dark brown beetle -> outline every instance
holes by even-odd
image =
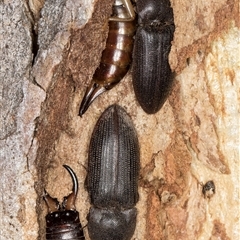
[[[138,26],[135,38],[133,54],[132,71],[133,85],[136,97],[139,103],[145,112],[149,114],[153,114],[160,110],[167,98],[171,89],[173,81],[173,77],[168,60],[168,56],[171,48],[171,43],[175,29],[173,14],[173,10],[171,7],[169,0],[138,0],[136,4],[138,16]]]
[[[64,197],[63,203],[60,205],[59,201],[55,198],[52,198],[45,190],[43,198],[48,206],[48,213],[46,217],[46,240],[56,239],[61,240],[65,239],[72,240],[81,239],[81,240],[85,239],[79,217],[79,214],[75,207],[75,200],[77,195],[78,189],[78,181],[76,176],[72,169],[68,165],[63,165],[67,170],[72,177],[73,185],[72,193],[66,197]]]
[[[136,24],[134,20],[135,18],[135,14],[130,0],[115,0],[113,7],[113,13],[109,20],[109,32],[106,44],[106,47],[102,54],[101,61],[99,66],[94,73],[92,81],[90,85],[87,89],[80,106],[79,115],[82,116],[86,111],[92,102],[101,94],[106,91],[111,89],[125,76],[128,71],[132,59],[133,41],[133,37],[135,33]]]
[[[101,115],[94,129],[90,143],[88,161],[88,172],[86,180],[86,185],[90,198],[92,206],[88,216],[88,230],[91,240],[130,240],[135,230],[137,211],[135,207],[138,200],[138,180],[140,160],[139,145],[137,135],[132,122],[130,118],[123,108],[117,105],[112,105]]]

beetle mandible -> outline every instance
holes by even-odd
[[[169,0],[138,0],[136,4],[138,16],[138,26],[135,37],[133,55],[132,70],[133,86],[136,97],[140,105],[145,112],[149,114],[153,114],[160,110],[167,98],[171,89],[173,81],[173,75],[168,60],[169,53],[171,49],[171,43],[175,29],[173,14],[173,10]]]
[[[88,230],[91,240],[130,240],[135,230],[137,211],[135,207],[138,200],[138,180],[140,160],[139,145],[137,135],[131,119],[123,108],[117,105],[113,105],[106,109],[99,119],[94,129],[90,143],[88,161],[88,172],[86,180],[86,185],[92,206],[88,216]]]
[[[79,214],[75,207],[75,200],[77,195],[78,189],[78,181],[76,176],[72,169],[66,165],[62,166],[68,171],[71,176],[73,183],[72,193],[66,197],[64,197],[63,203],[60,205],[59,201],[55,198],[52,198],[44,189],[44,194],[43,198],[48,206],[48,213],[46,216],[46,240],[56,239],[61,240],[65,239],[74,240],[80,239],[83,240],[85,239],[79,217]]]
[[[113,13],[109,20],[109,31],[105,49],[102,53],[101,61],[99,66],[94,73],[93,78],[89,86],[86,91],[80,106],[79,115],[81,116],[85,113],[92,102],[101,94],[108,90],[112,89],[126,74],[130,66],[132,60],[133,40],[134,35],[136,26],[135,19],[135,13],[132,5],[130,0],[115,0],[113,7]]]

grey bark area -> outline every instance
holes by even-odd
[[[171,1],[174,13],[176,29],[169,59],[171,67],[176,74],[173,90],[162,109],[155,116],[144,113],[135,99],[131,82],[131,70],[127,75],[115,88],[96,99],[81,119],[78,115],[79,105],[92,76],[100,61],[101,53],[104,48],[108,30],[108,19],[111,13],[112,0],[87,0],[83,1],[67,0],[26,1],[9,0],[0,2],[1,19],[0,24],[0,89],[1,93],[0,116],[0,163],[1,183],[0,220],[0,239],[45,239],[45,217],[47,210],[42,198],[44,188],[53,196],[60,200],[70,192],[72,187],[71,178],[62,165],[67,163],[78,176],[79,188],[76,204],[83,226],[87,225],[87,215],[90,207],[88,195],[84,187],[89,143],[92,131],[100,115],[109,104],[117,103],[126,109],[133,121],[139,137],[141,156],[141,167],[139,183],[139,201],[136,206],[138,210],[137,224],[133,239],[137,240],[182,239],[238,239],[240,234],[239,193],[239,83],[240,76],[239,63],[239,16],[237,0],[201,1]],[[214,181],[216,193],[211,196],[202,193],[203,185],[209,181]],[[88,240],[87,227],[84,232]]]
[[[35,127],[35,119],[40,115],[40,108],[39,101],[44,93],[40,88],[33,84],[31,75],[32,57],[31,15],[27,8],[22,1],[9,1],[6,3],[1,1],[0,6],[1,19],[0,22],[0,42],[1,46],[0,53],[0,87],[1,91],[0,118],[0,164],[1,182],[0,186],[1,190],[0,213],[0,239],[36,239],[38,226],[35,208],[37,195],[33,185],[36,180],[35,167],[29,165],[29,154],[30,148],[33,142],[33,135]]]

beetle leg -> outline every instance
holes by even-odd
[[[108,90],[102,85],[100,85],[94,82],[91,82],[91,83],[87,89],[84,96],[80,106],[79,115],[79,116],[83,117],[82,116],[87,110],[91,104],[98,96]]]
[[[44,194],[43,198],[46,203],[46,204],[48,208],[48,212],[51,213],[59,210],[60,208],[60,204],[58,200],[56,199],[58,198],[53,198],[49,195],[45,189],[44,190]]]
[[[63,165],[63,166],[69,173],[72,179],[73,183],[72,193],[65,197],[64,198],[63,202],[62,206],[63,204],[63,209],[68,210],[74,210],[76,209],[75,204],[75,202],[78,190],[78,183],[77,178],[75,174],[72,169],[68,166],[67,165]]]

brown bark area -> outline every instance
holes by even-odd
[[[141,169],[139,183],[140,200],[137,204],[138,212],[137,226],[133,239],[139,240],[180,239],[238,239],[240,232],[238,225],[239,213],[239,157],[238,153],[239,137],[239,110],[237,106],[239,99],[239,60],[236,56],[239,49],[239,16],[238,1],[231,0],[209,1],[171,1],[174,12],[176,29],[170,57],[171,68],[176,72],[174,88],[163,108],[156,115],[148,115],[143,112],[135,99],[131,82],[131,71],[120,84],[97,99],[81,119],[78,115],[79,106],[85,90],[99,62],[108,32],[107,20],[111,12],[111,1],[104,0],[84,2],[70,0],[46,1],[8,1],[0,3],[4,21],[2,27],[7,40],[1,39],[1,79],[2,83],[1,118],[1,159],[0,163],[2,198],[0,213],[6,217],[0,219],[0,235],[4,239],[44,239],[46,207],[41,197],[45,187],[49,193],[60,200],[70,192],[72,186],[70,177],[62,165],[67,164],[76,172],[79,182],[79,192],[76,204],[84,227],[87,223],[86,217],[90,206],[87,192],[83,189],[86,173],[88,146],[93,128],[99,116],[109,104],[117,103],[126,109],[132,118],[138,134],[141,148]],[[211,198],[204,197],[201,186],[212,179],[216,187],[216,194]],[[32,68],[32,46],[35,38],[30,33],[35,29],[38,34],[39,49]],[[10,34],[16,30],[12,41]],[[8,18],[15,24],[9,24]],[[85,236],[89,239],[85,228]]]
[[[79,91],[85,89],[86,83],[90,81],[89,76],[95,69],[101,55],[101,48],[103,48],[107,35],[107,22],[108,17],[111,13],[111,3],[104,1],[98,1],[94,7],[95,9],[91,19],[82,29],[71,29],[71,36],[66,48],[63,53],[63,59],[61,63],[53,69],[54,75],[49,86],[45,81],[48,86],[47,97],[43,106],[41,116],[39,120],[38,130],[36,137],[41,144],[39,146],[36,160],[39,171],[39,178],[44,185],[49,182],[51,187],[51,182],[54,183],[58,174],[54,173],[60,171],[66,178],[67,184],[62,184],[56,187],[61,194],[64,188],[67,194],[71,186],[69,177],[63,173],[63,169],[61,165],[65,163],[72,167],[74,166],[72,162],[77,163],[79,154],[70,156],[68,150],[76,152],[75,148],[78,144],[80,150],[82,147],[81,141],[87,143],[90,136],[85,136],[84,132],[86,127],[84,123],[80,125],[79,132],[83,134],[82,141],[75,130],[75,126],[71,126],[73,115],[78,121],[82,121],[78,116],[78,105],[75,105],[73,110],[74,95],[80,95]],[[46,209],[41,197],[37,209],[40,214],[40,226],[45,226],[44,217],[46,214]],[[62,159],[58,161],[59,155],[55,148],[59,144],[67,150]],[[69,139],[67,144],[63,145],[59,143],[64,132]],[[35,72],[47,64],[43,62],[36,66]],[[85,169],[80,166],[82,175],[86,174]],[[40,228],[40,236],[44,236],[44,230]],[[41,196],[43,184],[38,189]],[[84,218],[82,225],[86,225],[86,221]],[[73,146],[69,142],[76,141]],[[60,201],[63,196],[59,196]],[[83,190],[83,186],[81,186],[81,191]],[[75,166],[74,171],[77,171]],[[93,64],[95,60],[96,65]],[[82,162],[83,166],[86,164]],[[57,167],[59,170],[55,171]],[[96,50],[98,53],[96,56]],[[84,208],[86,208],[83,203]]]

